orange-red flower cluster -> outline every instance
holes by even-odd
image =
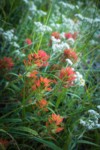
[[[58,32],[52,32],[51,36],[52,36],[56,39],[60,39],[60,33]],[[49,45],[50,47],[52,44],[52,40],[50,38]]]
[[[4,69],[10,70],[14,65],[12,58],[8,57],[4,57],[3,59],[0,59],[0,68],[1,70]]]
[[[52,32],[51,36],[55,37],[56,39],[60,39],[60,33],[58,32]]]
[[[72,34],[73,33],[67,32],[69,33],[65,33],[65,35],[66,39],[70,39],[71,38],[76,39],[77,37],[77,33],[76,32]]]
[[[63,68],[60,70],[60,74],[59,77],[64,83],[66,87],[72,86],[73,84],[73,82],[76,78],[75,74],[76,76],[76,74],[73,69],[74,68],[68,67],[67,68]]]
[[[35,70],[31,72],[30,73],[28,76],[29,78],[33,78],[36,79],[37,77],[38,71]]]
[[[49,111],[48,110],[47,108],[48,104],[47,100],[43,99],[42,99],[37,102],[37,106],[41,109],[45,111]]]
[[[78,58],[78,57],[75,51],[72,50],[74,49],[66,49],[64,50],[64,54],[65,60],[67,58],[71,59],[71,60],[76,62]]]
[[[32,43],[31,39],[28,38],[24,41],[29,45],[33,44]]]
[[[41,76],[39,78],[34,81],[34,85],[32,86],[32,90],[36,90],[36,89],[40,88],[46,91],[50,91],[51,89],[50,84],[51,80],[47,78],[45,78]]]
[[[46,124],[47,127],[51,127],[50,126],[54,127],[54,132],[56,133],[60,132],[64,129],[61,125],[61,124],[63,120],[63,119],[60,115],[52,114],[48,120],[48,122]]]
[[[33,53],[28,55],[28,60],[26,60],[28,61],[24,60],[24,64],[27,65],[34,65],[34,64],[39,67],[43,67],[48,66],[48,62],[47,62],[49,58],[49,56],[45,51],[41,50],[39,50],[38,53]]]

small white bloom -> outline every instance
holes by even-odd
[[[62,41],[59,45],[58,43],[52,45],[52,48],[54,52],[59,52],[57,51],[61,52],[65,49],[67,48],[68,50],[70,48],[68,44],[63,42]]]
[[[59,39],[57,39],[53,36],[51,36],[51,39],[54,44],[56,43],[60,43],[62,41]]]
[[[62,39],[66,39],[65,34],[65,32],[62,32],[60,35],[60,36]]]
[[[100,18],[96,18],[95,17],[94,22],[100,22]]]
[[[46,16],[47,14],[47,13],[41,10],[39,10],[38,9],[37,14],[41,16]]]
[[[80,14],[75,14],[75,17],[77,17],[82,20],[85,18]]]
[[[84,79],[80,79],[80,86],[84,86],[85,84],[85,80]]]
[[[40,22],[34,22],[35,26],[37,27],[36,32],[42,32],[40,33],[48,32],[52,32],[52,28],[46,25],[44,25]]]
[[[78,79],[82,78],[81,79],[83,78],[82,74],[81,74],[78,72],[76,72],[76,75]]]
[[[67,41],[72,45],[76,42],[75,41],[73,38],[69,38]]]
[[[96,127],[99,128],[100,128],[100,124],[96,124]]]
[[[73,64],[71,60],[70,59],[66,59],[66,62],[70,65],[72,65]]]
[[[75,9],[79,9],[79,6],[78,5],[74,6],[77,8]]]
[[[84,126],[86,125],[86,122],[84,120],[80,119],[80,124]]]
[[[21,51],[17,50],[12,53],[19,55],[21,53],[19,52]]]
[[[13,35],[14,31],[15,30],[9,30],[3,33],[5,39],[9,41],[11,41],[13,39],[14,33]]]
[[[26,55],[22,53],[20,56],[23,57],[27,56]]]
[[[32,17],[30,16],[27,17],[29,18],[27,19],[32,20]]]
[[[21,48],[20,47],[16,42],[11,42],[10,44],[17,48]]]
[[[100,105],[98,105],[97,108],[100,109]]]
[[[99,116],[99,112],[98,114],[95,110],[90,109],[92,110],[88,110],[88,112],[89,114]]]
[[[30,10],[33,14],[37,9],[37,7],[36,6],[32,1],[31,4],[29,8],[29,12]]]

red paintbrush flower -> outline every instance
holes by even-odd
[[[75,51],[72,50],[74,49],[65,49],[64,51],[64,55],[65,59],[68,58],[76,62],[78,58],[78,57]]]
[[[48,62],[47,62],[50,56],[44,51],[43,50],[39,50],[38,52],[34,54],[34,53],[28,55],[28,60],[24,60],[24,64],[26,65],[30,65],[30,66],[35,64],[35,65],[39,67],[43,67],[48,66]]]
[[[4,57],[3,59],[0,59],[0,68],[1,70],[4,69],[10,70],[14,65],[12,58],[8,57]]]
[[[62,131],[64,128],[62,126],[63,117],[59,116],[61,115],[52,114],[48,119],[48,121],[46,123],[46,127],[52,131],[54,132],[52,133],[57,133]]]
[[[31,39],[28,38],[24,41],[29,45],[33,44],[32,43]]]
[[[55,37],[56,39],[60,39],[60,33],[58,32],[52,32],[51,36]]]
[[[77,34],[79,33],[75,32],[73,34],[69,32],[67,33],[65,33],[65,38],[68,39],[73,38],[75,40],[77,38]]]
[[[47,106],[48,106],[48,102],[44,99],[42,99],[37,102],[37,106],[41,109],[45,111],[48,111]]]
[[[68,67],[66,68],[64,68],[60,70],[60,73],[59,78],[64,82],[65,86],[72,86],[73,84],[73,82],[76,78],[75,74],[76,76],[76,74],[74,70],[72,69],[74,68]]]
[[[47,78],[41,77],[38,79],[36,79],[34,85],[32,87],[33,90],[38,90],[36,89],[41,88],[46,91],[50,91],[51,90],[50,86],[51,80]]]
[[[56,125],[60,125],[63,120],[63,118],[59,115],[53,114],[52,114],[50,119],[49,117],[49,122],[50,124],[55,123]]]
[[[67,39],[73,38],[73,34],[69,32],[70,33],[65,33],[66,40]]]

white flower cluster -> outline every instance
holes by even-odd
[[[100,23],[100,18],[92,18],[84,17],[83,15],[79,14],[75,14],[75,16],[82,20],[87,22],[91,24],[94,23]]]
[[[37,14],[41,16],[46,16],[47,14],[48,13],[43,11],[43,10],[39,10],[38,9]]]
[[[12,29],[4,32],[3,31],[4,38],[9,41],[10,41],[14,40],[12,39],[17,40],[17,38],[14,34],[14,30]]]
[[[92,110],[88,110],[89,117],[88,118],[84,117],[83,119],[80,119],[80,124],[85,127],[86,127],[86,129],[90,130],[98,128],[100,128],[99,120],[100,116],[100,114],[96,112],[97,111],[90,109]]]
[[[71,66],[72,64],[73,66],[73,63],[70,59],[66,59],[67,64]]]
[[[71,9],[72,10],[76,9],[75,8],[75,6],[71,4],[60,1],[59,3],[62,7]]]
[[[12,54],[14,58],[14,59],[19,58],[24,58],[26,55],[23,53],[18,49],[13,52],[12,53]]]
[[[52,32],[52,28],[46,25],[44,25],[40,22],[34,22],[34,23],[37,28],[36,27],[36,32],[40,32],[44,34],[46,32]]]
[[[54,53],[59,52],[63,52],[64,49],[69,49],[70,48],[68,44],[63,42],[59,43],[61,44],[55,43],[57,44],[52,44],[52,48]]]
[[[20,48],[19,44],[17,43],[18,37],[14,35],[14,30],[12,28],[11,30],[5,31],[2,32],[4,39],[10,43],[8,44],[10,44],[16,48]]]
[[[99,105],[97,107],[100,111],[100,105]]]
[[[52,49],[54,53],[59,52],[63,52],[64,49],[69,49],[70,47],[68,44],[62,41],[60,40],[62,39],[56,39],[56,38],[52,36],[51,38],[52,42]]]
[[[41,16],[39,17],[47,15],[47,12],[46,12],[42,10],[38,10],[36,5],[35,2],[34,2],[31,0],[32,1],[28,0],[24,0],[22,1],[26,4],[28,8],[27,8],[29,13],[28,18],[30,20],[32,20],[33,16]]]
[[[76,72],[76,76],[75,83],[80,86],[84,86],[85,84],[85,80],[83,78],[82,74],[81,74],[78,72]]]

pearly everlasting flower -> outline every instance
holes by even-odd
[[[97,108],[100,109],[100,105],[98,105]]]
[[[5,39],[9,41],[11,41],[13,39],[14,35],[14,30],[9,30],[3,33]]]
[[[96,128],[100,128],[99,120],[100,116],[99,112],[98,114],[95,110],[90,109],[89,111],[88,109],[88,115],[90,116],[86,117],[85,117],[81,119],[80,120],[80,124],[85,127],[89,130],[95,129]]]
[[[99,128],[100,128],[100,124],[96,124],[96,127]]]
[[[10,44],[17,48],[20,48],[19,44],[18,44],[15,42],[10,42]]]
[[[53,44],[52,47],[53,51],[56,52],[63,52],[64,49],[68,48],[69,49],[70,48],[68,44],[63,42],[59,43],[61,44]]]
[[[59,24],[52,22],[54,23],[52,23],[49,25],[57,30],[59,30],[61,26],[61,24]]]
[[[75,14],[75,17],[77,17],[82,20],[85,18],[80,14]]]
[[[78,84],[80,86],[84,86],[85,84],[85,80],[83,78],[82,74],[81,74],[78,72],[76,72],[76,79],[75,80],[76,84]]]
[[[80,81],[79,85],[81,86],[85,86],[85,80],[84,79],[80,79]]]
[[[67,61],[68,65],[72,65],[73,64],[71,60],[70,59],[66,59],[66,63]]]
[[[88,113],[92,115],[97,116],[97,117],[100,116],[99,113],[98,113],[94,110],[90,109],[92,110],[88,110]]]
[[[80,119],[80,124],[84,126],[86,125],[86,122],[82,119]]]
[[[40,22],[34,22],[35,26],[37,27],[36,32],[40,32],[43,33],[48,32],[52,32],[52,28],[46,25],[44,25]]]
[[[53,44],[58,43],[62,42],[61,41],[60,39],[57,39],[53,36],[51,36],[51,39]]]
[[[60,38],[65,39],[66,39],[65,34],[63,31],[60,35]]]
[[[70,38],[66,41],[70,44],[73,45],[75,42],[73,38]]]
[[[48,14],[42,10],[38,10],[37,13],[38,15],[42,16],[46,16]]]
[[[31,2],[29,7],[29,11],[33,12],[32,13],[36,12],[37,8],[35,4],[33,3],[35,2]]]

